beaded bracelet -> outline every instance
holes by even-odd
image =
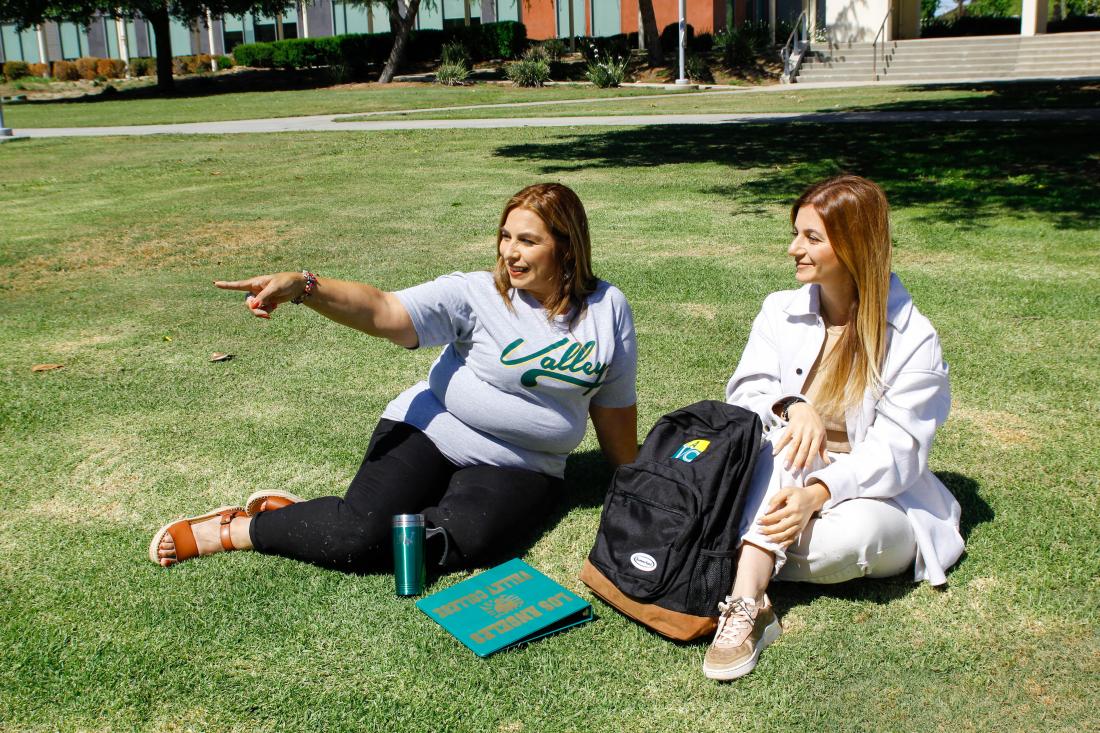
[[[317,276],[307,270],[303,270],[302,274],[305,278],[305,284],[303,293],[290,301],[294,304],[302,304],[304,300],[312,295],[318,284]]]

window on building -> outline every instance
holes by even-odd
[[[519,0],[494,0],[495,6],[495,16],[498,21],[520,21]]]
[[[61,57],[66,60],[70,60],[86,56],[88,48],[87,28],[71,23],[59,23],[59,30]]]
[[[223,38],[224,48],[230,52],[237,45],[244,43],[244,25],[243,18],[239,16],[225,16],[222,18]]]

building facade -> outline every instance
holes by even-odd
[[[608,36],[639,31],[640,23],[637,0],[425,0],[421,3],[416,28],[427,29],[510,20],[524,22],[530,39],[566,38],[572,36]],[[318,0],[308,3],[302,2],[279,17],[248,14],[211,19],[209,29],[202,18],[190,27],[174,19],[170,25],[173,54],[179,56],[210,53],[225,54],[238,44],[292,38],[390,31],[389,16],[383,4],[355,5],[335,0]],[[155,55],[155,37],[151,25],[142,18],[126,19],[122,32],[126,42],[126,54],[119,47],[119,26],[124,24],[109,16],[96,16],[87,27],[71,23],[47,23],[37,29],[18,30],[14,25],[0,25],[0,61],[15,60],[37,63],[90,56],[100,58],[146,57]],[[770,13],[767,0],[687,0],[687,21],[697,33],[713,32],[726,26],[728,18],[739,24],[747,20],[767,20]],[[678,22],[678,0],[652,0],[659,28]],[[769,0],[778,3],[776,17],[780,20],[794,20],[809,0]],[[820,0],[823,18],[826,0]]]

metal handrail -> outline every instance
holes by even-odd
[[[884,68],[886,63],[885,52],[885,48],[887,41],[885,34],[886,24],[889,20],[892,12],[892,8],[888,8],[885,16],[880,26],[873,42],[873,76],[872,81],[878,81],[877,67],[878,63],[878,45],[879,37],[882,36],[883,42],[883,62]]]
[[[809,45],[808,10],[804,10],[799,15],[781,53],[784,68],[782,80],[789,82],[801,61],[802,56]],[[800,41],[796,44],[796,36],[801,28],[802,32]],[[792,64],[791,60],[797,53],[797,57]]]

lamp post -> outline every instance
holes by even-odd
[[[690,81],[686,78],[685,69],[685,59],[687,38],[686,25],[686,0],[679,0],[679,51],[678,55],[679,65],[679,76],[675,82],[678,85],[687,85]]]
[[[3,112],[3,105],[2,96],[0,96],[0,143],[6,138],[13,137],[13,132],[11,128],[7,128],[4,123]]]

